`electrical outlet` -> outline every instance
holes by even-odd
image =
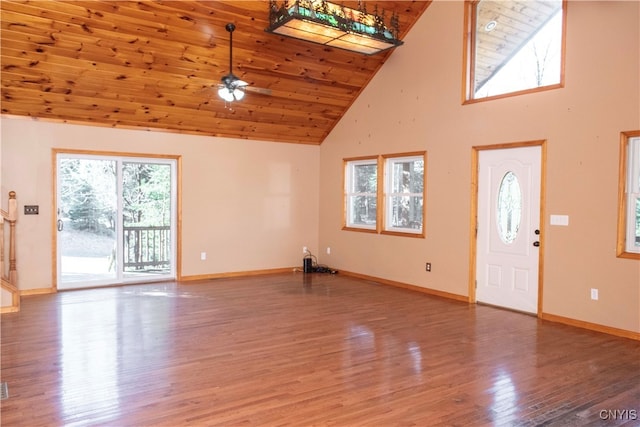
[[[331,253],[331,248],[329,247],[327,247],[326,252],[329,256]]]
[[[425,268],[425,269],[427,272],[431,272],[431,263],[429,262],[427,262]]]
[[[304,245],[302,250],[303,254],[306,254],[308,252],[308,248],[305,246]]]
[[[591,299],[594,300],[598,300],[598,289],[594,288],[591,288]]]
[[[201,257],[200,255],[201,260],[204,260],[202,261],[206,260],[207,256],[207,253],[205,252],[201,252]]]

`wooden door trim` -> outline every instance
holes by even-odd
[[[57,182],[58,175],[57,164],[57,160],[58,154],[84,155],[91,156],[101,156],[105,157],[159,159],[171,160],[175,161],[176,177],[176,200],[175,225],[176,229],[175,256],[175,280],[182,280],[182,274],[182,155],[126,152],[75,149],[52,148],[51,155],[52,209],[53,213],[51,222],[52,238],[51,242],[52,246],[51,253],[52,270],[51,292],[58,292],[57,238],[57,207],[58,202],[57,197],[58,193]]]
[[[469,248],[469,271],[468,294],[470,303],[477,303],[476,290],[477,227],[478,189],[479,176],[478,161],[480,152],[485,151],[539,146],[541,151],[541,168],[540,172],[541,176],[540,191],[540,222],[539,226],[540,234],[540,240],[538,266],[538,291],[537,316],[541,317],[543,310],[543,282],[545,235],[545,211],[546,189],[546,154],[547,140],[533,140],[528,141],[477,146],[472,146],[471,175],[470,231]]]

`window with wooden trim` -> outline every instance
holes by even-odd
[[[617,256],[625,258],[640,259],[640,131],[621,132],[619,177],[618,224]]]
[[[384,232],[405,233],[423,235],[425,173],[425,152],[420,154],[383,156],[384,160]]]
[[[426,152],[405,153],[344,159],[344,224],[343,229],[347,230],[402,235],[413,237],[424,237],[425,195],[425,182]]]
[[[560,0],[481,0],[465,2],[465,76],[464,103],[564,87],[564,48],[566,12],[566,1]]]
[[[344,160],[345,208],[345,228],[358,229],[364,231],[377,231],[378,203],[378,156]]]

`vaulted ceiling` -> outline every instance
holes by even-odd
[[[123,128],[152,129],[203,135],[310,144],[321,143],[393,51],[368,56],[267,33],[269,1],[4,1],[0,2],[1,14],[1,114],[31,117],[56,121]],[[401,40],[429,5],[431,1],[364,1],[369,12],[377,5],[388,16],[398,13]],[[226,23],[235,23],[236,29],[233,34],[233,72],[253,88],[241,102],[225,103],[217,94],[218,83],[229,71],[229,34],[225,29]],[[337,3],[357,9],[358,2],[346,1]]]
[[[368,56],[267,33],[270,1],[148,1],[98,1],[0,0],[1,113],[64,122],[124,128],[150,129],[213,136],[320,145],[393,51]],[[478,15],[473,25],[476,31],[476,88],[496,73],[559,9],[561,1],[533,0],[508,1],[482,0],[478,4]],[[388,18],[397,13],[401,40],[430,5],[432,0],[398,1],[334,1],[338,4],[356,9],[363,5],[369,12],[377,10]],[[229,73],[229,34],[224,27],[233,22],[233,73],[249,84],[246,96],[240,102],[226,103],[216,95],[220,79]]]

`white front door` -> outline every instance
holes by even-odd
[[[480,151],[478,158],[478,183],[476,269],[476,301],[526,312],[537,313],[539,281],[540,202],[541,180],[541,146],[529,146]]]

